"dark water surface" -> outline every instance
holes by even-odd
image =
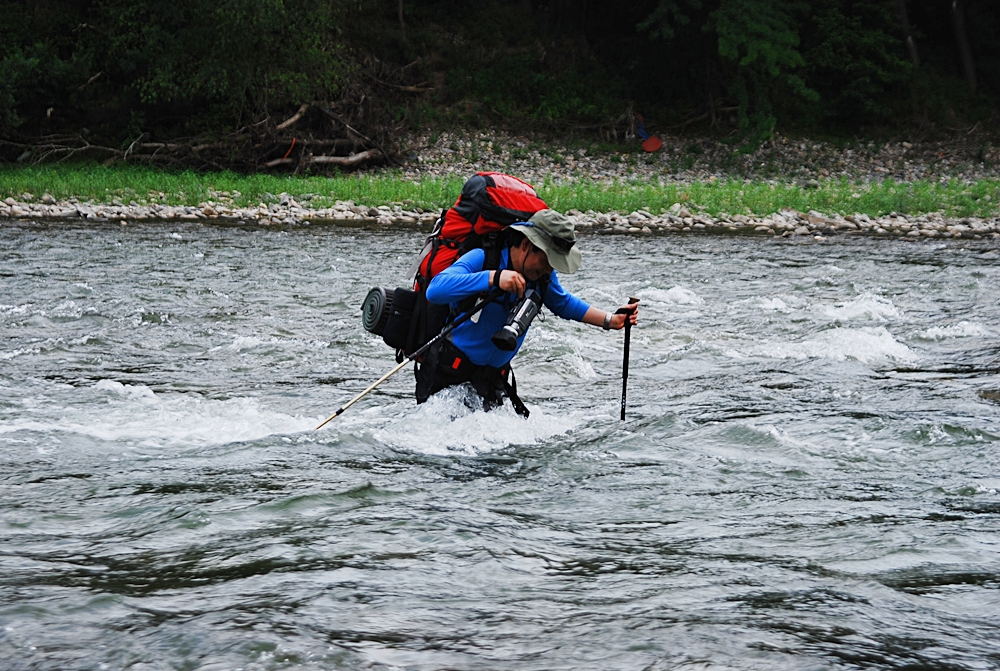
[[[998,251],[991,243],[848,240],[822,244],[721,237],[584,238],[585,267],[563,284],[597,306],[616,307],[630,293],[642,298],[641,326],[633,331],[629,421],[617,421],[622,336],[551,317],[535,324],[517,361],[518,381],[532,418],[469,410],[456,390],[414,406],[411,374],[405,371],[318,433],[312,427],[394,365],[390,350],[360,328],[360,303],[370,285],[397,286],[421,236],[314,227],[288,229],[159,225],[56,226],[13,223],[0,230],[0,669],[177,669],[994,669],[1000,667],[1000,423]]]

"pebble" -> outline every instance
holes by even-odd
[[[895,236],[908,239],[949,237],[962,238],[1000,235],[1000,216],[988,219],[966,217],[959,220],[949,220],[938,212],[911,217],[896,213],[876,218],[860,213],[845,216],[788,210],[762,217],[742,214],[711,216],[692,213],[685,208],[676,206],[659,215],[643,210],[626,214],[571,211],[567,213],[580,233],[592,232],[616,235],[659,235],[689,232],[694,234],[757,235],[809,238],[822,242],[832,236]],[[28,202],[7,198],[0,209],[0,219],[62,220],[83,218],[93,221],[133,221],[137,220],[184,221],[212,220],[292,225],[315,223],[330,223],[355,226],[376,225],[382,227],[429,230],[437,219],[438,214],[407,209],[399,205],[374,207],[360,206],[350,201],[339,201],[331,207],[305,207],[288,198],[284,206],[276,204],[237,209],[215,199],[195,207],[172,207],[160,205],[135,205],[123,206],[94,203],[55,202],[51,204]]]
[[[1000,178],[1000,148],[985,135],[969,135],[946,141],[892,142],[857,141],[848,145],[796,140],[780,135],[749,154],[734,153],[733,147],[711,139],[660,134],[664,147],[654,154],[630,151],[595,151],[563,144],[540,135],[520,134],[488,130],[411,135],[402,142],[416,158],[399,167],[381,169],[416,181],[425,176],[470,176],[478,171],[496,170],[509,173],[536,184],[549,180],[558,183],[586,180],[609,185],[622,180],[684,184],[730,179],[763,180],[779,176],[807,188],[819,186],[818,176],[827,179],[843,178],[862,183],[892,178],[898,181],[956,179],[965,181]]]

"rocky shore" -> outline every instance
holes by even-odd
[[[1000,217],[991,219],[974,218],[948,219],[937,213],[912,216],[894,213],[876,219],[863,214],[845,215],[786,210],[766,216],[726,215],[711,216],[691,212],[679,203],[657,215],[643,210],[624,213],[569,210],[566,214],[575,220],[578,232],[615,235],[643,235],[693,233],[738,234],[791,237],[798,236],[820,241],[836,235],[862,235],[908,238],[1000,238]],[[47,193],[37,200],[30,193],[17,200],[8,197],[0,206],[0,220],[88,220],[96,222],[118,221],[124,226],[131,222],[214,221],[241,224],[287,225],[322,224],[362,227],[397,227],[430,230],[439,214],[400,206],[367,206],[339,200],[333,207],[311,207],[287,194],[281,194],[280,202],[249,208],[231,207],[232,194],[219,193],[216,198],[194,207],[113,203],[99,204],[72,199],[60,203]]]
[[[751,154],[739,154],[723,143],[704,139],[664,137],[664,148],[653,154],[624,150],[628,147],[561,144],[495,131],[448,133],[407,138],[408,151],[405,165],[386,168],[403,179],[450,176],[468,177],[478,171],[495,170],[511,173],[534,183],[586,181],[610,184],[620,181],[681,184],[722,179],[776,182],[774,175],[807,188],[818,185],[817,179],[845,179],[860,183],[893,179],[902,182],[915,180],[970,181],[1000,177],[1000,150],[984,139],[965,136],[953,142],[859,142],[843,146],[779,137]],[[569,210],[581,232],[618,235],[705,233],[797,237],[822,241],[836,235],[864,235],[910,239],[1000,237],[1000,217],[950,219],[939,213],[909,215],[893,213],[876,218],[861,214],[846,215],[786,210],[769,215],[725,214],[710,216],[687,204],[676,203],[666,211],[601,212]],[[238,207],[239,192],[211,192],[208,200],[193,207],[114,201],[109,204],[73,199],[58,201],[50,194],[27,194],[0,202],[0,222],[13,219],[117,221],[121,222],[214,220],[223,222],[280,225],[323,223],[363,227],[403,227],[430,230],[441,210],[428,211],[399,204],[378,206],[339,200],[329,207],[309,195],[297,197],[284,193],[254,207]]]
[[[857,184],[892,179],[901,182],[959,180],[963,182],[1000,177],[1000,149],[987,136],[961,133],[951,140],[878,142],[870,140],[835,143],[780,136],[749,153],[742,153],[729,144],[714,139],[661,135],[663,147],[651,155],[638,150],[636,142],[623,145],[599,145],[584,143],[560,143],[529,135],[514,135],[497,130],[416,135],[406,140],[410,149],[402,172],[407,179],[450,175],[467,176],[481,170],[496,170],[516,175],[536,185],[548,179],[558,182],[586,180],[606,184],[618,181],[667,182],[681,184],[718,179],[765,181],[775,179],[808,187],[823,179],[846,179]]]

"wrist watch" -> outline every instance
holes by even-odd
[[[610,312],[606,312],[603,325],[604,330],[610,330],[611,321],[612,315]]]

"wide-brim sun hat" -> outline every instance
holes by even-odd
[[[581,253],[576,246],[576,237],[573,222],[566,216],[552,209],[545,209],[536,213],[526,222],[515,223],[510,226],[522,233],[537,247],[544,251],[550,265],[559,272],[570,274],[578,270],[582,261]]]

